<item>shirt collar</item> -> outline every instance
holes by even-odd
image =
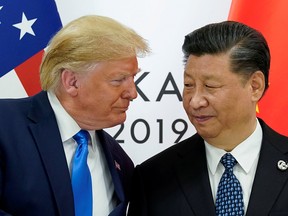
[[[63,142],[64,142],[72,138],[75,134],[81,130],[76,121],[69,115],[61,104],[57,97],[53,92],[49,91],[48,92],[48,98],[55,115],[56,119],[59,129],[62,141]],[[99,141],[99,140],[94,130],[88,130],[89,134],[90,134],[91,140],[92,149],[95,150],[96,146],[96,145]]]
[[[69,139],[74,136],[77,132],[81,130],[81,129],[76,122],[66,111],[54,93],[50,91],[48,91],[48,98],[49,100],[55,115],[56,119],[59,129],[62,141],[63,142],[67,141]]]
[[[245,140],[241,143],[234,149],[230,152],[235,158],[242,169],[248,174],[251,169],[254,161],[258,158],[260,151],[262,140],[263,133],[262,130],[257,118],[257,123],[255,131]],[[219,163],[222,156],[226,153],[227,153],[225,150],[217,148],[204,141],[205,143],[206,155],[208,167],[213,175],[215,174]]]

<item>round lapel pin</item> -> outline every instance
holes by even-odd
[[[279,170],[283,171],[287,170],[288,166],[286,162],[282,160],[279,160],[277,164]]]

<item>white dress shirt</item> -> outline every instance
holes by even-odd
[[[258,162],[261,145],[263,135],[261,127],[257,119],[257,125],[255,131],[245,140],[230,152],[238,162],[234,167],[233,172],[238,179],[241,185],[243,193],[244,208],[244,212],[246,213],[249,200],[257,166]],[[212,191],[213,198],[215,203],[218,185],[221,177],[225,169],[223,165],[220,161],[221,157],[227,152],[225,150],[217,148],[205,142],[206,156],[207,160],[210,183]]]
[[[115,200],[113,198],[114,191],[114,187],[109,169],[106,161],[105,156],[98,138],[96,135],[95,131],[88,131],[91,137],[92,142],[88,147],[89,152],[87,162],[91,173],[93,194],[93,216],[107,215],[115,208],[116,204]],[[72,163],[73,157],[76,150],[78,144],[76,142],[72,137],[81,130],[81,129],[75,121],[65,110],[53,92],[48,92],[48,98],[55,114],[61,137],[63,144],[64,149],[69,170],[71,176]]]

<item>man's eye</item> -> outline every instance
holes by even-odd
[[[115,85],[121,85],[127,78],[128,77],[124,77],[122,78],[118,78],[111,81],[112,84]]]
[[[122,82],[124,80],[122,79],[117,79],[112,81],[116,82]]]
[[[113,81],[117,82],[121,82],[125,80],[127,78],[125,77],[121,78],[115,79]]]
[[[205,87],[210,88],[215,88],[215,87],[211,85],[207,85],[206,83]]]
[[[188,83],[184,83],[185,88],[186,87],[189,88],[193,87],[193,84]]]
[[[219,88],[221,86],[213,85],[206,84],[205,87],[208,88],[212,89]]]

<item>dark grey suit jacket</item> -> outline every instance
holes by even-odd
[[[195,135],[167,149],[137,166],[135,170],[135,177],[133,185],[133,192],[128,215],[135,216],[215,216],[215,211],[207,168],[204,140],[197,134]],[[280,159],[288,162],[288,138],[277,133],[270,128],[260,119],[259,119],[263,132],[263,138],[259,161],[254,181],[246,216],[269,216],[267,215],[281,216],[288,215],[288,169],[285,171],[278,170],[277,163]]]
[[[23,99],[0,99],[0,119],[1,123],[0,132],[0,216],[6,216],[10,215],[17,216],[74,216],[74,209],[73,196],[70,177],[62,142],[56,120],[48,99],[46,92],[41,92],[35,96]],[[118,202],[116,209],[109,216],[124,216],[129,199],[130,183],[134,166],[131,160],[116,141],[112,137],[102,130],[96,131],[100,139],[106,158],[115,188],[115,197]],[[120,169],[115,167],[115,162],[119,164]]]

